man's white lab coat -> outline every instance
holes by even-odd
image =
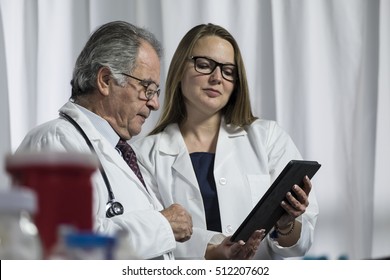
[[[82,128],[92,143],[97,153],[99,159],[107,175],[115,197],[124,207],[124,214],[116,217],[106,218],[106,204],[109,200],[106,186],[99,171],[95,172],[92,179],[94,188],[93,207],[93,212],[95,216],[94,226],[96,231],[107,234],[112,235],[118,230],[123,228],[129,230],[129,242],[131,247],[140,258],[145,259],[154,258],[162,256],[166,259],[173,259],[172,252],[176,245],[175,239],[172,230],[168,221],[160,212],[163,208],[152,191],[145,188],[117,151],[94,127],[86,116],[72,102],[67,102],[60,110],[74,119]],[[18,149],[18,153],[25,151],[38,151],[45,150],[54,151],[91,153],[86,141],[71,123],[62,117],[39,126],[28,133]],[[73,202],[69,201],[70,208]]]

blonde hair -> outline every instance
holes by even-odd
[[[235,82],[235,86],[232,94],[227,104],[222,110],[226,123],[238,126],[243,126],[251,124],[257,118],[252,115],[249,93],[249,89],[243,59],[238,44],[231,34],[227,30],[220,26],[209,23],[196,26],[187,32],[180,42],[173,56],[170,64],[166,81],[165,94],[165,99],[162,113],[158,122],[150,134],[156,134],[164,130],[166,126],[172,123],[181,123],[187,116],[187,114],[181,89],[181,83],[186,63],[191,55],[195,45],[200,38],[207,36],[217,36],[231,43],[234,50],[234,59],[237,66],[237,78]]]

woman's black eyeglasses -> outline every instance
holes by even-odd
[[[237,69],[236,65],[232,64],[225,64],[217,62],[214,60],[210,58],[199,56],[193,56],[189,58],[194,61],[194,68],[198,73],[205,74],[210,74],[219,66],[221,70],[222,76],[225,80],[232,82],[236,81],[237,75]]]

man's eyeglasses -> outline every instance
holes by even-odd
[[[153,81],[147,80],[143,80],[128,74],[124,73],[120,73],[120,74],[134,79],[140,82],[138,83],[143,86],[145,90],[144,93],[145,93],[145,97],[147,100],[151,100],[157,93],[157,97],[159,97],[160,93],[160,89],[158,85]]]
[[[222,76],[225,80],[232,82],[236,81],[237,75],[237,69],[236,65],[232,64],[225,64],[217,62],[214,60],[206,57],[198,56],[193,56],[189,58],[194,61],[194,68],[198,73],[205,74],[210,74],[219,66],[221,70]]]

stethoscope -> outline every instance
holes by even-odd
[[[98,157],[97,153],[88,137],[80,126],[75,120],[65,113],[61,112],[59,114],[71,123],[81,134],[85,140],[90,149],[97,157],[99,164],[99,169],[101,173],[107,189],[108,193],[109,199],[106,205],[106,217],[109,218],[119,215],[121,215],[124,213],[124,209],[123,205],[119,202],[115,200],[115,197],[105,171]]]

